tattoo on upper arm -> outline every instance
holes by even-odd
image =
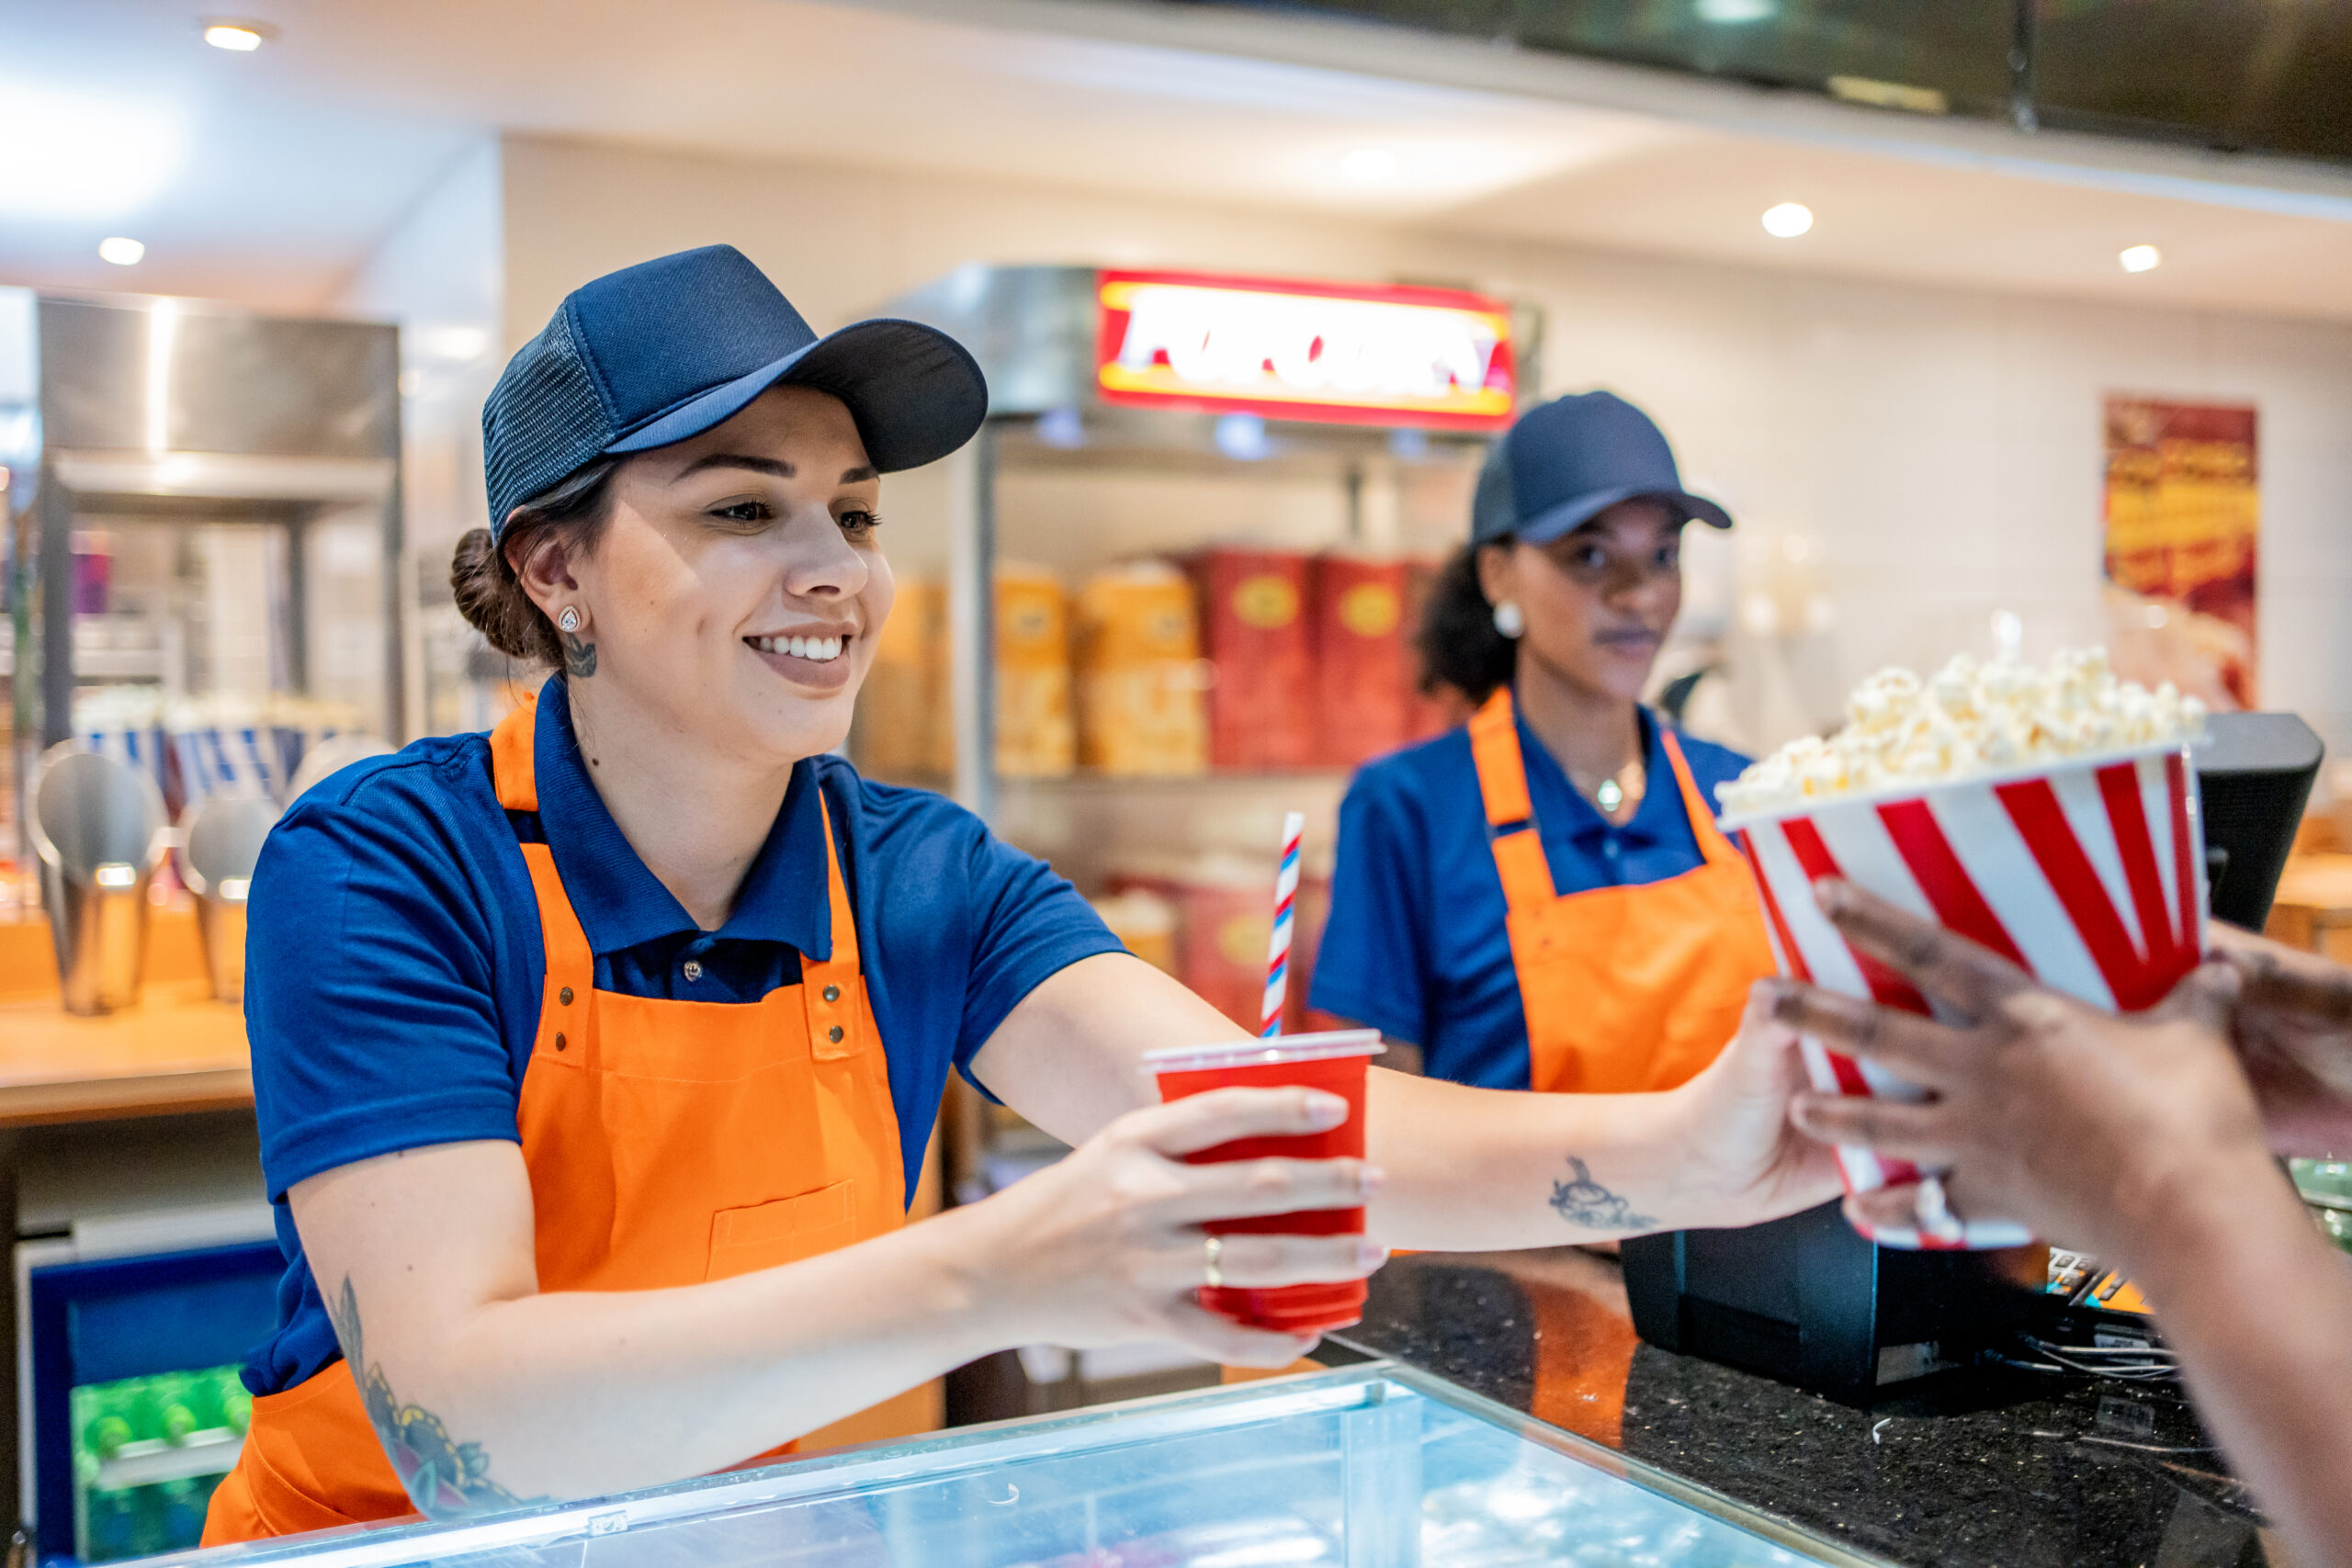
[[[365,1409],[395,1472],[422,1514],[435,1520],[478,1516],[547,1500],[520,1498],[488,1477],[488,1455],[480,1444],[454,1442],[439,1417],[413,1404],[402,1404],[392,1395],[381,1366],[366,1362],[355,1288],[346,1275],[339,1297],[330,1303],[330,1317],[359,1389]]]
[[[574,631],[564,631],[560,634],[567,676],[580,678],[594,677],[597,668],[597,650],[594,643],[585,641]]]
[[[1591,1179],[1587,1163],[1578,1157],[1568,1156],[1573,1179],[1554,1182],[1550,1204],[1567,1223],[1589,1229],[1639,1231],[1656,1228],[1657,1220],[1634,1211],[1628,1200]]]

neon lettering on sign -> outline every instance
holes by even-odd
[[[1509,425],[1516,400],[1516,365],[1507,305],[1474,292],[1429,288],[1334,285],[1199,274],[1107,271],[1099,274],[1098,389],[1105,402],[1208,412],[1243,412],[1302,422],[1385,424],[1484,431]]]

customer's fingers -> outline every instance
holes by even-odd
[[[1919,1015],[1794,982],[1782,982],[1774,1002],[1773,1016],[1784,1024],[1844,1055],[1869,1057],[1894,1067],[1925,1087],[1939,1088],[1950,1080],[1968,1046],[1957,1031]]]
[[[2191,1021],[2226,1039],[2233,1009],[2245,984],[2241,972],[2224,961],[2215,960],[2200,964],[2181,980],[2155,1010],[2160,1015]]]
[[[1880,1154],[1925,1165],[1945,1166],[1952,1162],[1954,1143],[1949,1111],[1938,1104],[1902,1101],[1866,1096],[1839,1096],[1806,1091],[1792,1098],[1790,1113],[1792,1123],[1807,1135],[1826,1143],[1868,1147]]]
[[[2216,921],[2208,925],[2209,943],[2215,958],[2226,963],[2244,977],[2244,999],[2248,1005],[2275,1008],[2301,1015],[2324,1027],[2352,1027],[2352,968]]]
[[[1815,885],[1815,897],[1824,913],[1856,947],[1905,974],[1926,991],[1953,1004],[1972,1017],[1983,1018],[2005,998],[2034,987],[2035,981],[2014,965],[1974,942],[1839,879],[1829,878]]]

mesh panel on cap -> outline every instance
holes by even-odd
[[[483,423],[486,483],[493,534],[503,533],[505,519],[516,505],[555,485],[598,455],[612,437],[611,423],[569,325],[569,311],[560,310],[541,333],[526,344],[508,365],[484,407]]]
[[[1479,543],[1488,542],[1516,530],[1520,522],[1511,471],[1510,443],[1508,434],[1490,446],[1477,478],[1473,502],[1473,541]]]

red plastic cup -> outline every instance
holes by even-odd
[[[1353,1030],[1151,1051],[1143,1059],[1157,1077],[1163,1103],[1224,1088],[1310,1088],[1340,1096],[1350,1108],[1345,1121],[1320,1134],[1240,1139],[1187,1156],[1188,1163],[1204,1164],[1275,1156],[1298,1159],[1362,1158],[1365,1153],[1364,1089],[1368,1058],[1384,1051],[1377,1030]],[[1255,1289],[1204,1286],[1196,1294],[1203,1307],[1246,1325],[1304,1337],[1359,1322],[1368,1289],[1363,1280]],[[1365,1210],[1359,1205],[1211,1223],[1204,1227],[1210,1234],[1362,1235]]]

